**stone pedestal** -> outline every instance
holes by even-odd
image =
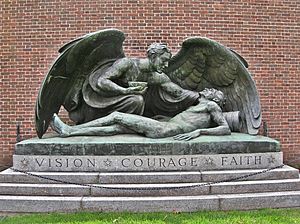
[[[202,136],[187,142],[185,141],[176,141],[172,138],[157,139],[153,139],[132,135],[121,135],[106,137],[82,137],[62,138],[52,137],[44,139],[31,139],[16,144],[15,154],[13,160],[14,168],[21,170],[32,171],[49,171],[100,172],[123,171],[164,171],[225,170],[248,169],[258,169],[281,165],[283,161],[279,143],[275,140],[260,136],[252,136],[238,133],[234,133],[229,136]]]
[[[90,156],[135,155],[200,155],[223,154],[246,153],[280,152],[280,146],[279,142],[273,139],[261,136],[255,136],[239,133],[232,133],[231,135],[223,136],[203,136],[187,141],[177,141],[172,138],[153,139],[135,135],[118,135],[106,137],[83,137],[79,136],[77,137],[61,138],[53,136],[46,136],[42,139],[37,138],[26,140],[16,144],[15,151],[15,155],[49,155],[47,156],[62,155]]]
[[[69,155],[60,156],[56,155],[52,156],[44,155],[14,155],[13,160],[14,168],[26,171],[39,171],[72,172],[101,172],[144,171],[189,171],[224,170],[249,169],[261,169],[282,165],[282,152],[270,152],[268,153],[255,153],[223,154],[201,155],[164,155],[156,156],[152,155],[146,156],[127,156],[123,155],[117,156],[77,156]]]
[[[9,212],[24,212],[79,211],[83,210],[102,211],[131,211],[135,212],[156,211],[183,211],[245,209],[288,207],[300,207],[300,182],[298,170],[283,165],[282,155],[279,143],[275,140],[264,137],[234,133],[230,136],[202,136],[187,142],[176,141],[171,138],[159,139],[152,139],[131,135],[123,135],[107,137],[80,137],[64,138],[50,137],[43,139],[32,139],[21,142],[16,145],[12,168],[0,173],[0,211]]]

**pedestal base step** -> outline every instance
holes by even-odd
[[[68,184],[33,184],[11,183],[0,183],[0,195],[47,196],[98,196],[113,197],[162,196],[192,196],[220,194],[248,193],[286,191],[300,191],[300,179],[287,179],[283,180],[269,180],[251,181],[229,182],[215,184],[203,183],[183,183],[161,184],[104,184],[102,185],[96,184],[89,186],[83,186]]]
[[[71,172],[35,172],[23,173],[9,169],[0,173],[0,212],[55,212],[82,211],[121,211],[140,212],[216,210],[274,208],[300,207],[300,182],[298,170],[288,166],[271,170],[227,170],[217,171],[153,172],[119,172],[107,173],[85,172],[81,173]]]
[[[284,167],[264,172],[267,169],[255,169],[233,170],[209,171],[192,171],[148,172],[69,172],[29,172],[31,175],[20,172],[13,171],[12,169],[8,169],[0,173],[0,183],[59,183],[53,180],[65,181],[73,183],[106,184],[127,184],[166,183],[191,183],[208,182],[223,181],[245,177],[239,180],[263,180],[286,179],[299,178],[299,171],[296,169],[289,166],[284,166]],[[40,179],[38,176],[44,177]]]
[[[172,212],[176,211],[181,212],[186,212],[204,210],[245,210],[267,208],[277,208],[300,207],[300,191],[289,191],[285,192],[278,192],[247,194],[210,195],[204,196],[185,196],[163,197],[73,197],[19,196],[0,196],[0,211],[5,212],[62,212],[85,211],[93,211],[116,212],[124,211],[131,212],[154,212],[163,211]]]

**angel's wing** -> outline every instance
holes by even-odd
[[[261,123],[261,110],[259,98],[255,83],[247,69],[248,65],[244,59],[234,51],[218,43],[207,38],[193,37],[194,38],[189,38],[183,42],[181,50],[172,58],[166,71],[171,80],[178,84],[183,88],[196,91],[200,91],[206,88],[215,88],[223,91],[227,99],[223,110],[228,112],[231,111],[240,111],[242,118],[242,124],[241,131],[247,133],[255,135],[257,133]]]
[[[72,41],[63,46],[59,51],[61,53],[52,65],[41,86],[38,96],[35,108],[35,117],[36,131],[39,138],[45,133],[49,125],[49,123],[54,113],[57,113],[62,105],[69,111],[75,109],[79,103],[79,97],[83,83],[88,75],[100,65],[108,61],[116,60],[124,56],[122,45],[125,38],[124,35],[121,31],[114,29],[108,29],[88,34]]]

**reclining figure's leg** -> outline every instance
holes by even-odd
[[[125,133],[137,133],[145,135],[149,137],[157,138],[162,137],[167,137],[172,136],[176,134],[181,133],[179,128],[175,125],[165,122],[161,122],[148,118],[137,115],[118,112],[113,112],[113,113],[105,117],[97,119],[93,121],[84,124],[73,126],[69,126],[65,124],[54,114],[52,125],[53,129],[57,132],[63,136],[86,135],[111,135]]]

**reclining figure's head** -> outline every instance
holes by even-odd
[[[209,100],[211,100],[215,102],[221,107],[225,104],[226,99],[222,91],[214,89],[215,88],[205,88],[203,91],[199,92],[200,96],[202,96]]]

